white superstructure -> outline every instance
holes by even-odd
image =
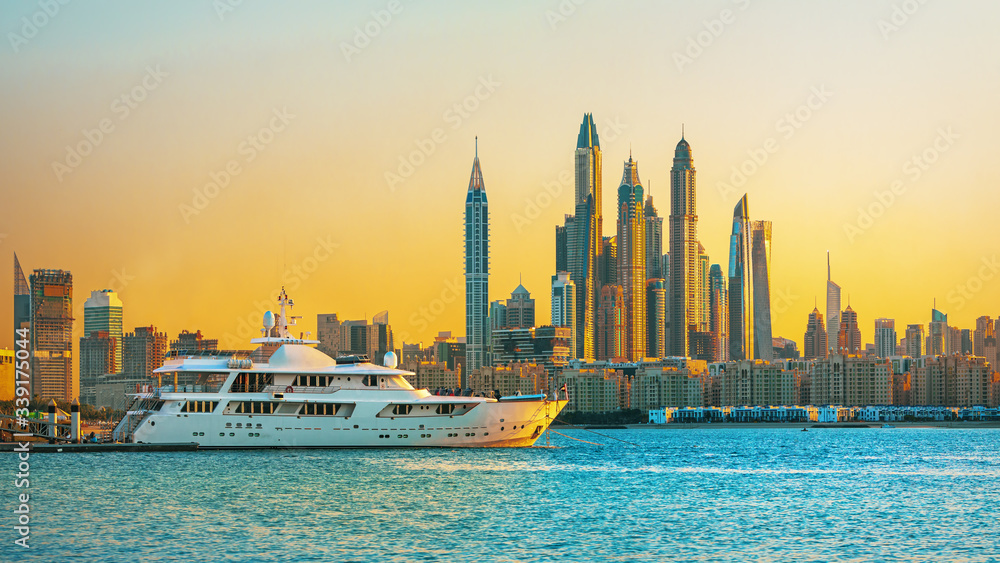
[[[197,442],[204,448],[426,447],[531,446],[567,404],[567,399],[537,395],[499,398],[433,395],[426,389],[414,389],[403,376],[411,373],[396,369],[395,353],[386,354],[386,366],[373,365],[361,358],[334,359],[310,346],[316,342],[291,337],[285,307],[292,304],[282,290],[279,316],[265,315],[264,337],[253,340],[265,347],[278,347],[265,363],[252,361],[246,353],[203,353],[171,357],[155,372],[163,385],[139,394],[115,432],[116,439],[147,443]]]

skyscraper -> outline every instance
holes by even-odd
[[[69,271],[41,269],[36,269],[30,278],[31,296],[31,325],[30,338],[32,361],[31,394],[46,399],[51,398],[68,401],[78,397],[78,384],[73,380],[72,357],[72,275]]]
[[[772,334],[770,308],[770,296],[771,228],[771,221],[751,221],[752,250],[751,255],[752,264],[753,286],[754,319],[753,326],[755,351],[754,359],[773,360]]]
[[[624,354],[625,338],[625,311],[624,294],[621,285],[606,284],[602,288],[601,300],[598,312],[598,338],[597,359],[604,360],[622,358]]]
[[[996,325],[989,315],[976,318],[976,328],[973,334],[973,351],[976,356],[983,357],[988,361],[996,372],[998,369],[996,364],[997,352]]]
[[[924,333],[922,324],[911,324],[907,326],[905,333],[906,345],[906,355],[912,358],[918,358],[922,356],[922,349],[924,341]]]
[[[576,290],[575,285],[572,281],[568,272],[563,271],[551,276],[551,326],[570,328],[570,359],[576,358],[576,309],[575,304]]]
[[[663,218],[658,215],[653,203],[653,199],[651,195],[647,195],[644,211],[646,226],[645,224],[646,279],[662,278],[662,228]]]
[[[647,307],[647,345],[646,356],[654,358],[661,358],[667,356],[665,327],[666,295],[666,282],[661,278],[647,279],[647,293],[646,297]]]
[[[751,246],[752,242],[747,199],[745,194],[734,209],[733,223],[730,240],[729,285],[728,289],[729,309],[729,360],[733,361],[751,359],[755,349],[753,323],[755,309],[753,302],[754,296],[751,263]]]
[[[886,358],[896,355],[897,338],[894,319],[884,318],[879,318],[875,320],[875,344],[876,356],[880,358]]]
[[[618,190],[618,266],[617,271],[619,282],[623,289],[626,313],[624,357],[634,361],[644,358],[647,346],[646,327],[646,309],[645,298],[646,294],[645,237],[645,217],[643,209],[644,193],[637,171],[637,162],[632,160],[631,154],[629,160],[625,163],[623,177]]]
[[[841,290],[840,286],[833,282],[831,277],[830,256],[829,250],[827,254],[828,262],[827,301],[826,314],[827,312],[827,342],[830,349],[836,348],[840,329],[840,316]],[[829,349],[823,356],[824,357],[829,354]]]
[[[136,327],[134,331],[125,335],[123,339],[123,362],[122,373],[133,378],[152,378],[154,370],[162,366],[164,362],[164,358],[168,350],[168,339],[165,333],[156,331],[156,327],[151,325],[147,327]]]
[[[838,353],[845,354],[862,354],[864,350],[858,320],[857,314],[849,304],[848,307],[841,313],[841,325],[838,334]]]
[[[804,337],[804,345],[803,350],[805,359],[825,358],[828,350],[826,326],[824,326],[823,316],[815,306],[808,319],[807,328]]]
[[[713,361],[729,361],[728,319],[727,281],[724,276],[720,264],[713,264],[710,268],[709,278],[710,294],[709,308],[710,312],[710,325],[709,329],[713,336],[717,353]]]
[[[488,305],[489,249],[489,220],[488,205],[478,153],[478,141],[469,183],[465,208],[465,267],[466,289],[466,368],[468,373],[487,364],[487,336],[489,332]]]
[[[122,339],[111,337],[107,331],[102,330],[88,333],[79,339],[79,370],[80,390],[79,394],[80,402],[84,404],[97,405],[96,386],[100,376],[119,373],[122,365],[116,362],[116,350]]]
[[[698,287],[698,254],[696,192],[696,172],[694,168],[691,147],[683,137],[676,146],[671,171],[671,210],[669,218],[669,249],[670,259],[669,274],[670,356],[690,356],[689,332],[699,330],[696,326],[700,320]]]
[[[710,332],[711,321],[710,316],[711,290],[709,278],[710,274],[710,258],[707,254],[703,244],[699,241],[698,246],[697,289],[697,296],[698,304],[697,309],[699,313],[697,328],[698,332]]]
[[[530,293],[523,285],[519,284],[512,293],[506,304],[506,314],[507,328],[531,328],[535,326],[535,301],[530,297]]]
[[[84,302],[84,334],[88,336],[97,331],[107,332],[109,338],[115,339],[114,364],[117,369],[103,373],[115,373],[122,368],[123,304],[115,291],[108,289],[97,291],[92,291],[90,297]]]
[[[30,329],[31,323],[31,291],[15,252],[14,257],[14,310],[13,314],[14,326],[14,330],[23,329]],[[23,337],[15,333],[14,340],[19,340]]]
[[[568,271],[577,291],[576,303],[577,358],[595,358],[595,319],[599,289],[597,271],[603,244],[602,233],[602,161],[598,135],[592,114],[585,114],[580,127],[574,158],[575,182],[575,216],[567,215],[563,234],[557,228],[557,244],[565,239],[566,250],[557,249],[557,271]],[[565,255],[565,264],[560,263],[559,254]]]
[[[948,329],[947,320],[947,315],[933,308],[931,322],[929,322],[926,349],[926,355],[941,355],[946,354],[946,343]]]

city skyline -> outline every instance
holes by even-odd
[[[499,28],[475,40],[447,18],[431,27],[445,37],[420,49],[423,56],[444,56],[455,43],[468,47],[450,68],[430,71],[440,81],[403,94],[390,93],[391,79],[372,77],[400,67],[401,47],[430,16],[407,4],[356,54],[343,54],[382,6],[318,8],[317,22],[294,30],[305,38],[254,65],[220,54],[265,25],[275,25],[278,37],[290,37],[289,16],[245,5],[220,18],[211,8],[153,6],[161,21],[151,28],[139,9],[119,4],[82,13],[65,8],[24,44],[8,45],[2,56],[12,83],[2,115],[11,133],[0,140],[5,201],[13,209],[46,207],[45,219],[14,212],[0,227],[0,249],[17,253],[25,272],[56,268],[74,273],[74,318],[82,319],[83,296],[104,289],[116,290],[126,304],[124,328],[153,325],[170,334],[196,325],[227,347],[243,347],[258,332],[261,308],[283,284],[298,300],[309,332],[313,315],[336,309],[349,319],[388,308],[400,340],[429,342],[439,330],[462,331],[462,279],[457,194],[475,135],[490,151],[492,282],[488,302],[505,297],[522,276],[545,310],[553,264],[552,230],[573,207],[572,135],[582,113],[591,113],[609,164],[601,179],[615,185],[618,164],[632,154],[643,163],[644,187],[664,208],[672,150],[682,125],[698,155],[699,237],[712,263],[726,264],[729,211],[745,191],[753,201],[753,215],[773,221],[771,287],[773,335],[800,341],[813,300],[824,297],[822,253],[831,249],[867,342],[874,318],[893,318],[899,327],[926,322],[934,300],[955,327],[974,328],[976,317],[1000,312],[995,238],[979,234],[1000,202],[989,157],[999,147],[987,125],[998,112],[982,93],[996,92],[1000,77],[969,53],[1000,52],[984,22],[997,8],[987,3],[955,9],[923,4],[898,31],[883,31],[892,7],[850,4],[834,7],[727,3],[670,8],[641,6],[645,19],[665,21],[668,32],[628,49],[608,44],[589,64],[602,70],[656,71],[646,93],[586,87],[572,51],[593,36],[616,31],[610,6],[587,3],[561,20],[548,17],[556,6],[463,7],[455,17],[489,13]],[[571,66],[553,78],[541,74],[553,62],[520,64],[488,51],[502,32],[526,23],[519,49],[543,48]],[[36,3],[8,4],[0,17],[0,29],[19,34]],[[718,92],[734,74],[774,79],[740,93]],[[698,45],[699,35],[727,8],[735,20],[707,45]],[[123,21],[149,36],[140,41],[118,28],[93,45],[83,40]],[[828,52],[822,42],[838,35],[858,38],[845,54]],[[201,36],[175,51],[181,20]],[[318,51],[327,73],[309,73],[305,57]],[[954,260],[950,267],[914,273],[937,256]],[[614,198],[604,197],[602,214],[614,218]],[[365,276],[345,276],[351,264],[365,264]],[[0,300],[0,314],[12,317],[12,300]],[[95,144],[77,163],[68,153]],[[795,39],[802,39],[801,54],[784,50]],[[747,37],[774,37],[772,42],[754,46]],[[80,319],[74,325],[74,342],[83,334]],[[0,347],[12,347],[13,335],[5,334]],[[397,291],[401,272],[410,288]],[[269,222],[292,227],[269,232]]]

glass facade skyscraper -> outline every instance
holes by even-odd
[[[466,291],[466,374],[488,364],[487,351],[489,329],[488,308],[489,245],[489,220],[488,205],[478,153],[478,141],[468,188],[465,210],[465,269]]]

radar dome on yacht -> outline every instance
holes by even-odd
[[[396,354],[392,351],[390,351],[385,354],[384,359],[384,366],[392,369],[396,368],[398,364],[398,360]]]
[[[272,329],[275,325],[275,321],[273,313],[270,311],[266,311],[263,318],[263,326],[268,330]]]

